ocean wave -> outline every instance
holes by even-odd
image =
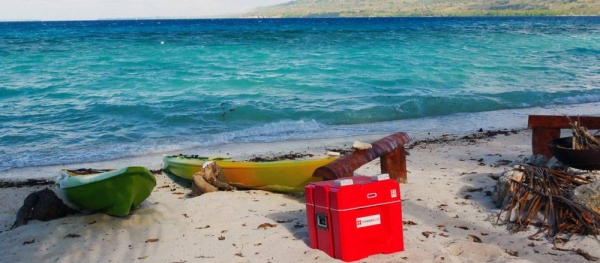
[[[586,95],[572,96],[571,96],[556,98],[553,100],[558,104],[580,104],[587,103],[600,102],[600,94],[584,94]]]
[[[507,18],[321,19],[245,20],[124,21],[59,22],[51,23],[0,23],[0,80],[0,168],[76,163],[244,142],[264,142],[387,133],[398,131],[415,132],[459,132],[465,130],[522,126],[527,113],[538,109],[557,108],[578,109],[580,103],[600,103],[598,18]]]
[[[539,107],[467,113],[458,113],[442,116],[433,116],[372,123],[367,123],[348,125],[326,125],[313,120],[291,121],[281,121],[250,128],[213,134],[208,134],[186,137],[167,137],[141,140],[128,143],[106,144],[101,147],[93,146],[78,148],[61,147],[43,150],[27,150],[15,153],[0,152],[0,171],[14,168],[51,165],[67,165],[79,163],[111,160],[121,158],[168,152],[186,152],[195,148],[209,149],[221,145],[240,143],[267,142],[278,142],[296,140],[331,138],[388,134],[401,131],[411,134],[463,134],[480,130],[521,129],[526,128],[527,116],[531,114],[570,115],[585,115],[598,116],[600,112],[600,102],[592,103],[555,105],[551,107]]]
[[[231,131],[214,134],[206,134],[186,137],[176,136],[137,140],[135,135],[131,138],[127,138],[126,142],[112,138],[104,138],[102,147],[98,147],[94,141],[91,145],[74,148],[63,145],[34,151],[28,150],[8,153],[0,151],[0,165],[3,169],[28,167],[33,166],[61,165],[110,160],[120,158],[166,152],[181,151],[188,149],[202,147],[212,147],[231,143],[254,142],[266,142],[299,139],[298,134],[307,134],[325,127],[313,120],[308,121],[283,121],[237,131]],[[314,136],[303,136],[308,138]]]

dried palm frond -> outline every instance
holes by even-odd
[[[509,223],[510,229],[515,232],[525,230],[530,225],[539,225],[543,231],[547,231],[547,236],[552,237],[560,233],[590,234],[595,235],[600,234],[600,215],[589,208],[567,198],[577,186],[590,183],[587,179],[556,170],[524,164],[518,169],[524,173],[523,180],[519,181],[511,179],[511,189],[513,195],[508,204],[504,206],[498,216],[499,221],[502,214],[506,212],[505,220]],[[539,219],[542,214],[543,218]]]

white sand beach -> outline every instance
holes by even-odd
[[[45,186],[0,189],[0,196],[3,204],[0,213],[0,262],[341,262],[318,250],[309,248],[304,198],[303,194],[288,195],[255,190],[210,193],[197,197],[190,197],[190,189],[178,184],[163,173],[157,176],[157,185],[149,198],[129,216],[121,218],[101,214],[77,215],[46,222],[34,221],[13,230],[9,230],[24,199],[28,194]],[[528,232],[510,233],[505,225],[496,224],[498,210],[493,204],[489,195],[496,182],[490,175],[499,175],[511,167],[504,162],[523,159],[531,154],[531,130],[524,130],[478,139],[462,139],[458,136],[451,136],[445,141],[418,144],[411,148],[407,157],[408,183],[400,185],[402,198],[405,252],[373,255],[359,262],[587,262],[585,258],[568,249],[579,248],[596,257],[600,256],[598,239],[587,236],[574,236],[557,251],[551,241],[542,235],[529,237],[538,231],[533,226]],[[348,147],[357,139],[367,142],[382,138],[385,134],[366,138],[348,138],[277,143],[230,145],[224,148],[196,150],[198,154],[209,152],[238,157],[295,152],[308,152],[324,156],[327,148]],[[71,165],[67,168],[96,167],[118,167],[130,165],[143,165],[151,169],[161,169],[162,156],[157,155],[95,163]],[[53,178],[62,166],[9,169],[5,177]],[[359,168],[358,174],[372,175],[379,173],[379,159]],[[274,227],[258,227],[264,223],[274,224]],[[428,135],[412,136],[416,139],[423,139]],[[473,237],[478,237],[482,242],[474,242]]]

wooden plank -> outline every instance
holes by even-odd
[[[528,120],[528,127],[531,128],[541,127],[542,128],[571,128],[567,116],[552,115],[529,115]],[[581,125],[589,129],[600,129],[600,116],[568,116],[572,121],[579,121]]]
[[[391,152],[381,157],[381,163],[380,165],[381,169],[381,173],[388,173],[391,179],[393,179],[400,183],[406,184],[407,182],[406,155],[405,148],[403,146],[397,148]]]
[[[546,145],[549,141],[556,139],[560,137],[560,128],[549,129],[551,128],[543,128],[533,127],[532,130],[532,151],[533,155],[542,154],[549,158],[553,156],[549,150]]]

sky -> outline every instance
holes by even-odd
[[[288,2],[292,0],[0,0],[0,21],[12,21],[35,20],[49,21],[54,20],[84,20],[138,18],[182,18],[221,17],[250,10],[257,7],[273,5]]]

